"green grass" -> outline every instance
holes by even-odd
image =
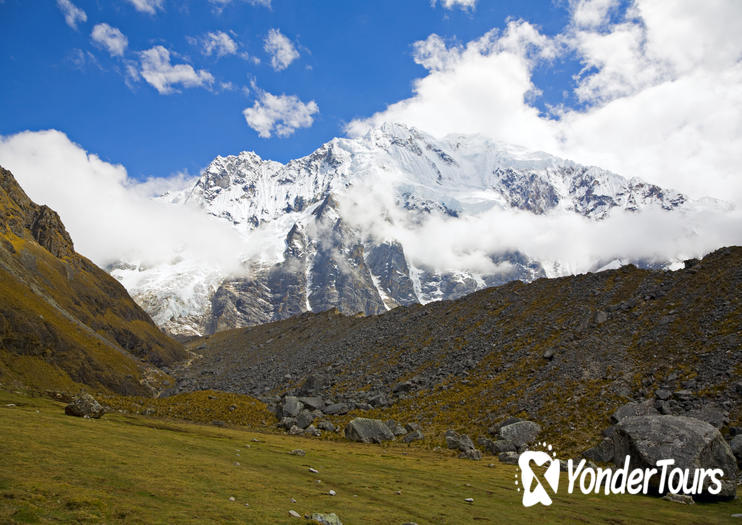
[[[336,512],[345,524],[368,523],[397,524],[412,520],[418,523],[645,523],[697,524],[732,522],[731,513],[742,513],[742,502],[684,506],[649,497],[558,495],[552,507],[523,508],[513,483],[516,468],[486,458],[480,462],[461,461],[448,454],[396,445],[385,447],[308,439],[137,416],[109,414],[99,421],[65,417],[61,403],[0,391],[0,523],[38,523],[55,522],[102,523],[300,523],[287,515],[291,508],[300,513]],[[307,450],[305,458],[288,454],[294,448]],[[468,497],[475,498],[472,506],[463,500]],[[327,495],[330,488],[338,492],[334,497]],[[309,473],[310,466],[319,470],[318,474]]]

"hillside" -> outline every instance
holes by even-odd
[[[576,454],[598,440],[614,409],[630,400],[654,399],[657,389],[677,393],[662,408],[669,413],[693,413],[725,428],[742,425],[742,297],[742,247],[719,249],[700,261],[688,261],[685,269],[673,272],[639,269],[633,266],[570,277],[538,280],[529,284],[517,282],[477,292],[458,300],[397,308],[380,316],[348,317],[334,311],[300,316],[262,326],[225,331],[189,343],[192,349],[203,356],[178,372],[178,391],[210,388],[261,396],[270,403],[281,393],[296,391],[309,375],[324,400],[348,403],[351,413],[330,418],[341,425],[357,414],[419,422],[436,444],[447,428],[463,429],[474,436],[485,435],[490,425],[508,416],[526,416],[544,425],[547,438]]]
[[[185,353],[181,345],[163,334],[116,280],[75,251],[73,243],[57,213],[46,206],[33,204],[8,170],[0,168],[0,382],[10,386],[17,382],[37,388],[73,391],[83,385],[119,393],[148,395],[171,380],[157,368],[185,358]]]

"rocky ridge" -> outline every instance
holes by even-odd
[[[256,327],[227,331],[194,341],[190,347],[202,357],[180,371],[176,391],[216,388],[258,396],[272,404],[281,402],[281,395],[320,398],[311,401],[335,427],[343,428],[354,416],[419,423],[429,439],[439,440],[449,428],[476,437],[499,436],[497,423],[512,415],[539,423],[548,438],[575,454],[601,441],[595,432],[627,414],[638,415],[656,413],[695,417],[723,430],[728,438],[742,432],[739,398],[742,393],[742,305],[736,291],[742,284],[742,247],[724,248],[675,272],[638,269],[632,266],[591,274],[554,279],[541,279],[529,284],[517,282],[478,292],[462,299],[398,308],[379,316],[361,317],[345,316],[336,311],[311,314]]]

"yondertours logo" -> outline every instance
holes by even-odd
[[[656,468],[638,468],[630,469],[630,456],[626,455],[622,468],[605,468],[589,466],[584,458],[576,463],[571,459],[565,462],[567,479],[567,494],[573,494],[577,489],[583,494],[647,494],[653,489],[662,494],[667,493],[693,496],[705,491],[712,495],[718,495],[722,488],[723,469],[694,469],[672,468],[676,461],[670,458],[657,461]],[[527,450],[519,456],[515,484],[518,491],[522,493],[522,503],[526,508],[539,504],[546,506],[552,505],[552,498],[559,490],[562,463],[557,458],[552,446],[545,443],[539,443],[545,450]]]

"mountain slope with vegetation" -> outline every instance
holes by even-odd
[[[0,168],[0,382],[8,385],[18,383],[41,389],[74,390],[83,385],[116,393],[148,395],[171,381],[159,368],[185,358],[186,354],[180,344],[163,334],[116,280],[75,251],[70,237],[56,212],[32,202],[8,170]]]
[[[742,297],[742,247],[723,248],[674,272],[637,269],[634,265],[597,273],[554,279],[541,279],[529,284],[518,282],[480,291],[459,300],[401,307],[379,316],[349,317],[334,311],[304,315],[275,323],[223,332],[188,343],[202,357],[179,371],[178,391],[211,388],[260,396],[271,404],[280,394],[298,392],[308,375],[325,401],[347,403],[350,413],[330,418],[340,425],[357,415],[419,422],[435,445],[448,427],[464,431],[474,436],[486,435],[488,427],[507,416],[527,417],[541,423],[548,438],[575,454],[597,441],[615,409],[631,400],[659,402],[664,413],[702,415],[724,429],[742,426]],[[659,389],[671,398],[654,400]]]

